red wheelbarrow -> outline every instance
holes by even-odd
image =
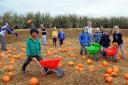
[[[54,59],[49,59],[37,61],[37,59],[35,58],[32,59],[40,66],[41,72],[43,75],[44,75],[50,72],[51,74],[51,72],[56,73],[54,74],[58,77],[62,77],[64,74],[64,69],[63,71],[60,67],[59,69],[58,66],[60,62],[62,59],[63,58],[59,57]],[[45,68],[47,68],[47,71],[45,71]]]
[[[116,57],[115,56],[118,49],[117,47],[110,47],[108,48],[107,48],[104,50],[106,54],[107,58],[109,58],[113,60],[113,61],[117,61]]]

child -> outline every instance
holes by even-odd
[[[87,32],[89,31],[86,29],[84,29],[81,33],[79,37],[80,47],[80,55],[84,54],[83,53],[84,50],[86,55],[87,53],[85,47],[90,45],[89,42],[91,41],[90,38],[91,34]]]
[[[22,72],[24,75],[25,71],[25,70],[27,66],[32,60],[34,58],[35,58],[39,61],[42,60],[41,55],[41,42],[39,38],[38,37],[38,30],[36,29],[31,29],[30,31],[31,37],[27,39],[26,44],[26,52],[27,58],[25,62],[22,67]]]
[[[61,30],[58,32],[58,38],[60,43],[60,47],[62,45],[65,38],[65,35],[63,29],[59,29]]]
[[[56,46],[58,34],[58,32],[56,28],[56,27],[54,27],[52,33],[53,42],[53,46],[57,47]]]
[[[106,57],[106,52],[105,54],[104,49],[109,47],[110,45],[111,40],[110,40],[108,31],[105,31],[102,36],[100,41],[100,45],[102,45],[102,49],[103,47],[102,52],[103,57]]]
[[[101,37],[102,37],[102,33],[101,33],[99,28],[96,28],[96,31],[93,36],[93,41],[96,43],[100,43]]]
[[[42,36],[42,43],[46,45],[47,44],[46,33],[46,29],[45,29],[43,24],[41,24]]]
[[[113,37],[113,43],[117,43],[118,45],[118,50],[115,56],[116,59],[119,49],[120,49],[123,56],[123,59],[126,59],[126,57],[124,53],[123,46],[123,42],[122,35],[119,31],[119,28],[116,24],[113,28],[114,32]]]
[[[13,32],[13,29],[12,29],[8,27],[8,23],[6,23],[0,30],[0,37],[1,49],[2,51],[6,51],[7,49],[5,36],[7,31],[8,34],[15,34],[17,38],[18,36],[18,34]]]

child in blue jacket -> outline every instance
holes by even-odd
[[[102,33],[101,33],[99,28],[96,28],[96,31],[93,36],[93,41],[96,43],[100,43],[101,37],[102,37]]]
[[[84,54],[83,53],[84,50],[85,52],[86,55],[87,53],[85,47],[90,45],[91,38],[91,34],[89,33],[88,32],[85,28],[81,33],[79,37],[80,47],[80,55]]]
[[[59,29],[61,30],[58,32],[58,38],[60,43],[60,47],[62,45],[65,38],[65,35],[63,29]]]

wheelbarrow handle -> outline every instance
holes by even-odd
[[[36,58],[32,58],[40,67],[41,69],[41,66],[39,62],[38,62]]]
[[[44,68],[42,68],[42,67],[36,58],[32,58],[38,65],[40,67],[41,71],[42,75],[43,73]]]

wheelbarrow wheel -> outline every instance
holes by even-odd
[[[60,78],[63,77],[64,74],[64,70],[60,68],[57,68],[55,71],[55,75]]]

